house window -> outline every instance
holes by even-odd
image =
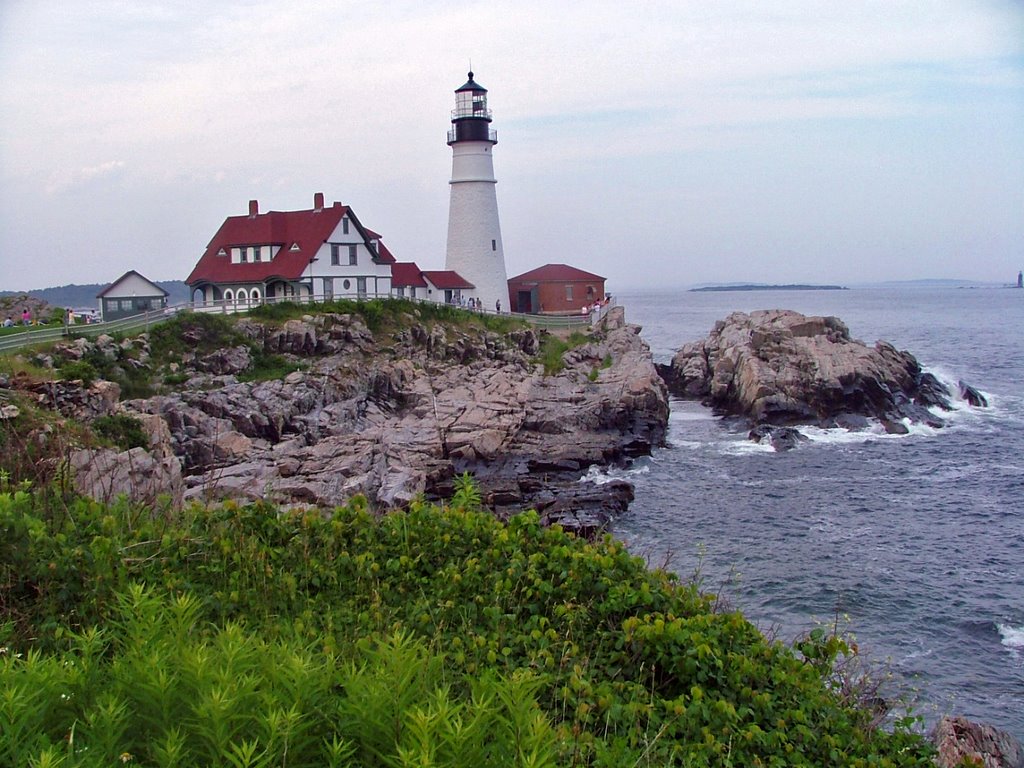
[[[240,262],[245,264],[248,260],[248,247],[240,247]]]
[[[399,297],[403,297],[404,299],[405,294],[405,290],[403,286],[399,286],[395,289],[396,291],[396,295]]]
[[[340,266],[340,245],[336,244],[331,244],[331,266]]]
[[[324,299],[329,301],[329,300],[333,299],[333,288],[334,280],[331,278],[324,278],[323,283],[323,289]]]
[[[349,291],[351,287],[351,281],[347,279],[346,278],[343,282],[343,286],[344,290]]]
[[[342,222],[342,230],[343,234],[349,234],[349,220],[347,217],[343,217]]]
[[[358,277],[357,280],[357,293],[360,298],[365,298],[367,293],[367,286],[365,277]]]
[[[565,286],[565,298],[567,302],[572,301],[573,299],[573,287],[570,283]]]
[[[411,285],[410,290],[410,298],[415,298],[416,296],[416,287]]]
[[[349,266],[356,266],[358,262],[357,261],[357,245],[348,245]]]
[[[253,262],[261,262],[261,246],[254,246],[253,251]]]

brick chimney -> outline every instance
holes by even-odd
[[[258,200],[249,200],[249,217],[254,218],[258,215],[259,211]]]
[[[324,195],[321,191],[314,194],[314,210],[319,213],[324,207]]]

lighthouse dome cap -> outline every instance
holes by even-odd
[[[471,71],[468,72],[468,81],[454,92],[456,93],[466,91],[486,92],[488,90],[474,81],[473,77],[474,73]]]

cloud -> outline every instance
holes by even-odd
[[[111,160],[92,166],[84,167],[69,171],[56,171],[52,173],[46,186],[46,193],[50,195],[58,194],[74,188],[88,185],[105,180],[119,179],[123,174],[127,163],[120,160]]]
[[[896,230],[905,224],[866,202],[892,193],[916,210],[933,211],[936,196],[965,211],[972,233],[991,221],[1019,221],[1021,194],[1012,177],[1024,164],[1024,6],[1010,0],[828,3],[812,0],[753,3],[737,0],[584,0],[571,6],[540,0],[497,0],[472,8],[445,0],[325,3],[320,0],[244,0],[202,4],[163,1],[66,3],[35,0],[0,5],[0,108],[6,117],[0,148],[0,256],[35,247],[49,197],[83,190],[99,221],[101,201],[113,200],[104,236],[116,230],[124,253],[152,259],[164,270],[205,245],[217,223],[255,197],[277,210],[306,204],[313,190],[354,205],[400,257],[436,262],[443,252],[450,155],[445,144],[448,114],[472,57],[478,80],[489,88],[500,142],[495,158],[507,253],[524,271],[560,240],[611,275],[622,247],[632,244],[653,260],[667,242],[684,242],[702,268],[713,269],[723,243],[742,255],[766,229],[803,233],[808,202],[863,229]],[[855,175],[864,198],[839,198],[828,183]],[[158,243],[141,223],[179,217]],[[787,266],[801,270],[800,235],[786,241]],[[953,178],[984,179],[974,200],[964,198]],[[605,221],[611,202],[636,218],[629,226]],[[765,204],[788,188],[796,202],[782,211]],[[1008,228],[1007,243],[1023,233],[1018,223]],[[919,239],[922,260],[933,241]],[[96,270],[83,259],[72,267]]]

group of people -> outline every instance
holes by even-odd
[[[31,311],[26,306],[21,315],[21,324],[25,326],[30,326],[33,322]],[[4,320],[3,327],[13,327],[16,323],[10,315]]]
[[[483,300],[472,297],[467,298],[461,295],[457,295],[453,293],[449,302],[450,305],[459,307],[475,311],[484,311]],[[495,313],[501,314],[501,302],[499,298],[495,303]]]
[[[592,313],[599,313],[602,308],[603,307],[610,303],[611,298],[610,295],[606,295],[603,299],[596,299],[593,304],[586,304],[581,307],[581,315],[589,315]]]

